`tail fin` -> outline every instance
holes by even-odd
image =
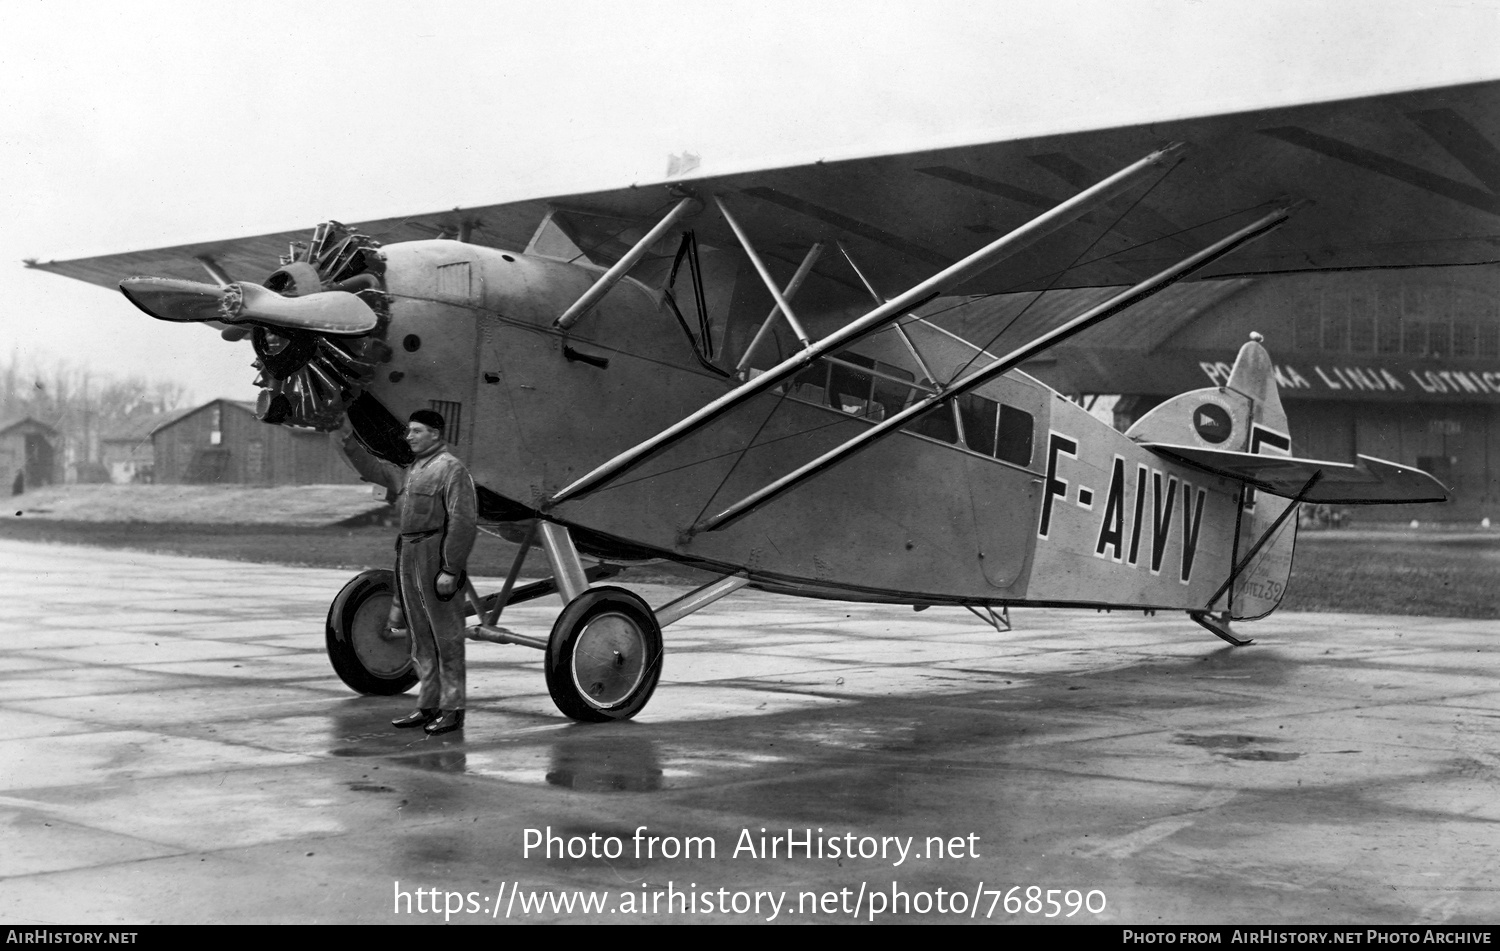
[[[1125,434],[1137,442],[1158,442],[1264,455],[1291,456],[1291,444],[1286,415],[1280,400],[1272,361],[1256,333],[1242,346],[1225,386],[1191,391],[1163,402],[1136,422]],[[1228,612],[1233,620],[1250,620],[1266,616],[1281,602],[1291,570],[1297,527],[1295,513],[1291,513],[1261,546],[1248,566],[1237,576],[1234,583],[1208,610]],[[1233,563],[1238,566],[1293,502],[1244,486]]]

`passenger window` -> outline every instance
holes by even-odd
[[[914,388],[896,381],[914,381],[914,376],[907,370],[846,351],[836,354],[834,358],[856,366],[844,366],[825,360],[819,360],[795,376],[786,390],[790,396],[879,422],[908,406],[914,397]],[[858,367],[870,368],[871,373],[862,372]],[[956,436],[943,437],[950,441],[956,441]]]
[[[834,408],[855,415],[866,415],[871,405],[873,377],[846,366],[830,364],[829,404]],[[874,368],[876,361],[851,353],[845,352],[836,355],[839,359],[862,366]]]
[[[1000,460],[1027,467],[1031,464],[1033,449],[1033,435],[1035,424],[1032,414],[1008,405],[1000,405],[998,433],[994,455]]]
[[[913,387],[877,376],[874,381],[871,417],[879,421],[904,409],[914,397]],[[914,381],[914,375],[899,367],[883,363],[877,362],[874,367],[886,376],[906,381]]]
[[[991,456],[995,456],[995,438],[998,404],[988,399],[969,393],[960,396],[958,400],[959,411],[963,426],[963,433],[968,448],[980,453]]]
[[[804,400],[820,404],[825,403],[825,398],[829,365],[819,359],[795,376],[789,389],[789,395]]]
[[[904,427],[905,431],[923,435],[943,441],[957,444],[958,434],[951,405],[946,403],[940,403],[927,412],[921,415]]]

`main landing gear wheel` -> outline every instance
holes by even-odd
[[[394,594],[394,580],[392,571],[375,569],[363,572],[346,584],[331,604],[326,624],[326,648],[333,668],[343,682],[357,692],[369,695],[393,695],[405,692],[418,681],[408,637],[390,637],[386,625]]]
[[[620,587],[602,586],[585,591],[566,606],[553,626],[546,654],[545,672],[549,692],[559,710],[573,719],[594,722],[629,719],[643,709],[657,686],[661,671],[663,652],[661,629],[651,608],[638,596]]]

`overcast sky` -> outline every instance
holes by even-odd
[[[1145,0],[958,2],[780,0],[672,2],[259,2],[225,3],[8,0],[0,5],[0,186],[6,223],[0,240],[0,348],[29,357],[180,381],[198,402],[219,396],[254,398],[248,344],[224,344],[213,331],[152,321],[109,290],[22,268],[22,258],[60,259],[258,233],[595,189],[663,178],[669,152],[698,151],[709,174],[751,167],[1329,98],[1500,77],[1500,0]]]

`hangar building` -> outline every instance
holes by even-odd
[[[180,414],[157,426],[151,433],[154,461],[154,481],[160,484],[189,483],[317,484],[356,483],[360,481],[327,434],[264,424],[255,415],[255,404],[219,398]]]
[[[1423,520],[1457,522],[1500,518],[1500,264],[1470,267],[1398,269],[1203,281],[1177,284],[1022,366],[1025,370],[1067,395],[1119,394],[1115,424],[1123,428],[1169,395],[1225,382],[1238,349],[1252,330],[1260,332],[1274,362],[1297,456],[1352,462],[1358,452],[1426,469],[1454,490],[1452,501],[1439,505],[1358,507],[1350,517],[1367,521]],[[990,344],[999,354],[1108,298],[1116,289],[1080,289],[936,302],[921,312],[973,341]]]

